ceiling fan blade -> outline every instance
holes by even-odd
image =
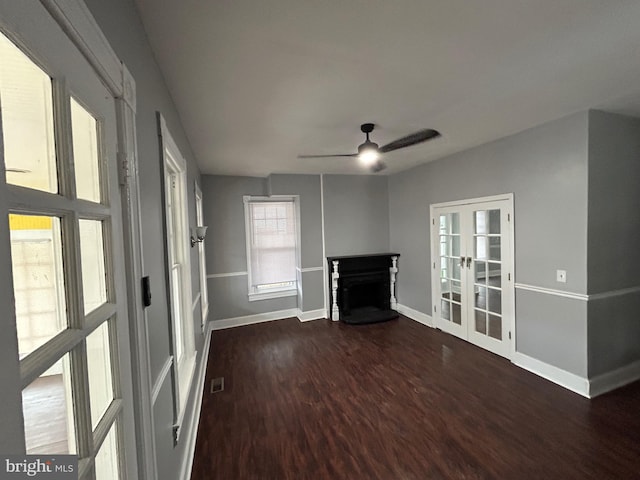
[[[375,162],[370,168],[370,170],[374,173],[380,172],[381,171],[387,168],[387,165],[383,162],[379,160],[380,161]]]
[[[339,154],[317,155],[299,155],[296,157],[300,159],[309,158],[321,158],[342,157],[356,157],[359,155],[356,153],[354,154]]]
[[[438,131],[431,129],[424,129],[393,141],[379,148],[380,153],[384,153],[418,144],[440,136]]]
[[[5,170],[6,172],[19,173],[31,173],[31,170],[15,168],[6,168]]]

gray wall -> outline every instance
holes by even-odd
[[[640,243],[640,119],[591,110],[589,117],[589,180],[588,241],[588,292],[592,294],[608,294],[604,297],[589,300],[588,318],[589,344],[589,377],[595,376],[640,360],[640,292],[634,291],[609,296],[608,292],[640,286],[640,258],[637,254],[637,248]]]
[[[156,112],[161,112],[173,137],[188,163],[189,209],[189,224],[195,226],[195,203],[193,187],[195,181],[200,181],[199,171],[173,102],[155,60],[134,4],[132,0],[85,0],[88,6],[114,50],[135,78],[137,90],[137,114],[136,121],[141,193],[142,230],[144,249],[144,274],[150,276],[153,296],[151,306],[147,309],[152,383],[156,380],[161,369],[169,356],[169,325],[166,284],[165,279],[168,271],[164,255],[164,219],[162,211],[162,190],[161,186],[162,166],[158,140]],[[157,457],[160,479],[178,479],[178,473],[184,453],[184,441],[173,449],[171,425],[173,420],[170,376],[166,377],[154,409],[154,419],[159,449]],[[191,249],[192,291],[195,299],[199,292],[197,249]],[[204,341],[200,326],[200,309],[196,308],[193,320],[199,362]],[[188,425],[193,407],[193,391],[184,422]]]
[[[210,320],[218,320],[296,308],[298,303],[296,297],[288,297],[250,302],[248,298],[248,287],[243,195],[263,196],[268,194],[267,182],[266,178],[203,175],[202,179],[204,222],[211,227],[205,243],[208,275],[245,272],[245,274],[208,279],[210,310]]]
[[[327,256],[389,252],[389,201],[387,177],[370,175],[323,175],[325,226],[325,247]]]
[[[506,193],[514,193],[515,247],[515,280],[519,283],[586,294],[587,282],[587,136],[588,112],[582,112],[451,156],[389,177],[390,249],[400,253],[397,296],[400,303],[427,314],[431,313],[431,292],[429,210],[431,204]],[[569,314],[554,321],[543,319],[541,310],[532,309],[536,302],[527,302],[524,296],[517,294],[517,344],[518,351],[576,374],[586,374],[586,312],[567,305],[558,310]],[[536,333],[553,341],[529,341],[525,332],[537,332],[544,324],[544,330]],[[555,280],[556,269],[567,269],[567,284],[558,284]],[[565,344],[579,344],[567,351]],[[558,297],[561,303],[575,301]]]

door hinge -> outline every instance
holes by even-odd
[[[435,225],[435,219],[432,219],[432,224]]]
[[[509,214],[508,212],[507,217],[508,222],[510,222],[510,212]]]
[[[508,334],[510,341],[511,339],[511,331],[509,331]]]
[[[436,266],[435,262],[433,262],[433,263],[433,267],[435,270]]]
[[[435,304],[433,308],[435,314],[436,310],[437,311]]]
[[[511,275],[512,274],[508,273],[508,280],[511,281]]]
[[[118,170],[119,184],[122,186],[127,186],[129,182],[130,174],[130,166],[126,154],[122,152],[117,153],[118,165]]]

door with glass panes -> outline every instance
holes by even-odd
[[[513,299],[512,227],[512,196],[501,197],[436,205],[431,206],[433,288],[433,310],[436,327],[500,355],[509,357],[512,345]]]
[[[19,370],[17,383],[2,386],[21,390],[21,411],[12,412],[17,419],[23,419],[23,437],[15,440],[27,454],[76,454],[79,459],[79,479],[113,480],[126,477],[125,444],[132,443],[131,426],[123,418],[131,418],[131,392],[121,368],[129,345],[123,260],[121,210],[116,162],[117,141],[115,100],[89,64],[39,2],[3,2],[0,35],[0,214],[9,238],[0,235],[2,251],[10,253],[12,271],[3,277],[1,299],[14,299],[5,303],[6,315],[16,326],[6,330],[18,335],[5,341],[17,343]]]

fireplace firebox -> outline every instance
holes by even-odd
[[[331,294],[331,318],[336,321],[340,320],[346,323],[355,324],[379,322],[397,318],[395,291],[395,283],[399,253],[382,253],[378,254],[328,257],[329,273],[329,283]]]

